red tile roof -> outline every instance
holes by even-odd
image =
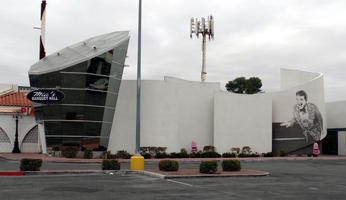
[[[9,106],[26,107],[33,107],[33,103],[29,100],[26,98],[26,94],[23,92],[16,92],[12,93],[6,94],[0,96],[0,106]]]

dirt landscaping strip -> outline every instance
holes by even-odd
[[[149,172],[155,173],[161,175],[164,179],[179,178],[190,178],[211,177],[248,177],[267,176],[271,173],[264,171],[248,169],[243,169],[240,171],[227,172],[220,170],[213,174],[207,174],[201,173],[200,174],[199,169],[179,169],[178,171],[172,172],[161,171],[157,169],[158,170],[152,169],[154,170],[146,170]]]

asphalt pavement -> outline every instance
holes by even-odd
[[[220,178],[181,178],[170,180],[165,180],[136,174],[120,175],[55,175],[12,177],[0,177],[0,199],[21,199],[30,200],[51,199],[49,200],[62,199],[164,199],[269,199],[346,199],[346,160],[311,160],[301,161],[250,161],[242,162],[242,167],[247,168],[269,171],[272,176],[262,177],[242,177]],[[44,163],[43,169],[99,169],[101,164]],[[0,160],[0,168],[16,166],[20,164],[13,161]],[[199,163],[193,162],[184,162],[180,163],[181,167],[197,167]],[[145,167],[150,168],[156,167],[157,163],[147,163]],[[122,167],[126,168],[129,163],[125,163]]]

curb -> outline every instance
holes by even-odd
[[[268,172],[264,172],[261,174],[217,174],[199,175],[166,175],[164,179],[169,179],[186,178],[216,178],[221,177],[219,178],[232,177],[260,177],[272,175]]]
[[[24,176],[24,172],[22,171],[0,171],[0,176]]]
[[[204,175],[200,174],[196,175],[166,175],[154,172],[148,171],[142,170],[144,171],[138,170],[78,170],[60,170],[58,171],[24,171],[26,172],[20,171],[0,171],[0,176],[29,176],[52,175],[88,175],[92,174],[99,175],[105,174],[110,175],[116,175],[137,174],[161,179],[165,179],[188,178],[194,178],[227,177],[252,177],[269,176],[270,172],[258,171],[256,173],[240,174],[208,174]]]
[[[69,170],[64,170],[60,171],[27,171],[23,172],[23,175],[29,176],[42,175],[75,175],[92,174],[96,174],[103,175],[101,174],[114,175],[118,175],[135,174],[144,175],[157,178],[164,179],[165,176],[160,174],[148,171],[134,170],[85,170],[81,171]]]

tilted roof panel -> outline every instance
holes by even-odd
[[[30,74],[36,75],[48,73],[61,70],[76,64],[83,62],[92,58],[100,55],[108,51],[113,49],[129,39],[129,31],[118,31],[93,37],[83,41],[67,47],[61,50],[47,56],[31,66],[29,73]]]

